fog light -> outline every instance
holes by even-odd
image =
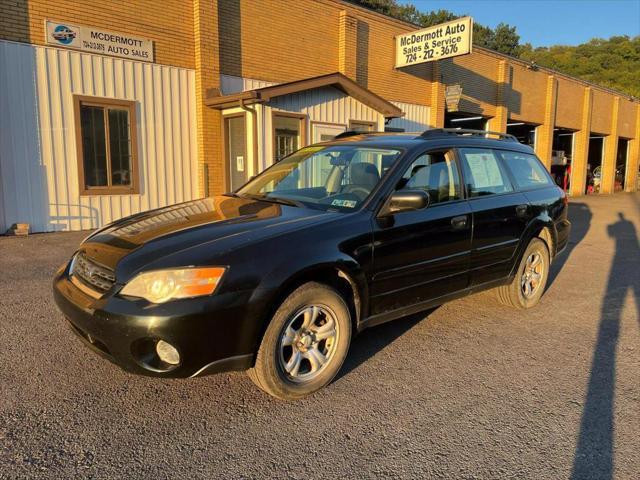
[[[180,356],[176,348],[167,342],[159,340],[156,345],[156,351],[159,358],[164,362],[168,364],[175,365],[179,364],[180,360]]]

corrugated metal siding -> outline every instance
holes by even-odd
[[[273,155],[271,113],[275,110],[302,113],[308,115],[309,122],[306,133],[307,143],[312,143],[311,122],[320,122],[348,126],[350,120],[358,120],[375,122],[378,130],[384,130],[384,118],[382,114],[333,87],[324,87],[316,89],[275,98],[265,105],[263,118],[264,126],[260,131],[268,133],[261,139],[264,146],[262,150],[265,154],[261,158],[260,169],[265,168],[271,164]]]
[[[29,222],[34,231],[72,230],[95,228],[130,214],[198,197],[197,176],[197,153],[195,113],[195,74],[192,70],[92,55],[71,51],[5,42],[0,42],[0,110],[12,115],[0,115],[0,155],[6,223]],[[140,195],[80,196],[74,130],[73,94],[133,100],[137,101]]]
[[[37,106],[35,82],[35,50],[28,46],[0,41],[0,180],[3,197],[0,201],[0,206],[4,211],[4,225],[0,225],[0,234],[4,233],[7,227],[16,222],[29,223],[38,227],[47,224],[48,199],[46,193],[46,168],[42,161],[39,148]]]
[[[254,79],[222,74],[221,76],[221,88],[222,94],[226,95],[235,93],[264,87],[273,85],[276,83],[262,80]]]
[[[430,107],[428,106],[394,101],[390,101],[405,112],[405,116],[400,118],[393,119],[389,122],[388,126],[396,128],[402,128],[407,132],[421,132],[429,128],[429,119]]]

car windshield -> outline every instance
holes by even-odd
[[[312,146],[304,148],[281,160],[239,189],[235,194],[239,196],[320,209],[346,212],[355,210],[363,203],[400,155],[400,150],[344,145]]]

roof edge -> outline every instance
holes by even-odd
[[[339,72],[333,72],[324,75],[272,85],[227,95],[217,96],[210,96],[205,99],[206,106],[220,109],[235,106],[242,101],[246,103],[259,103],[269,102],[272,98],[324,87],[331,86],[339,89],[343,92],[382,114],[387,118],[396,118],[404,116],[404,112],[394,104],[359,84],[350,78]]]

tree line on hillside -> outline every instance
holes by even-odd
[[[530,43],[521,44],[516,27],[505,23],[499,23],[494,29],[474,22],[474,44],[483,47],[568,74],[589,81],[625,92],[636,97],[640,97],[640,36],[615,36],[608,39],[595,38],[586,43],[575,46],[556,45],[549,47],[533,47]],[[351,2],[389,16],[423,27],[427,27],[453,20],[462,17],[447,10],[421,12],[413,4],[402,4],[395,0],[350,0]]]

